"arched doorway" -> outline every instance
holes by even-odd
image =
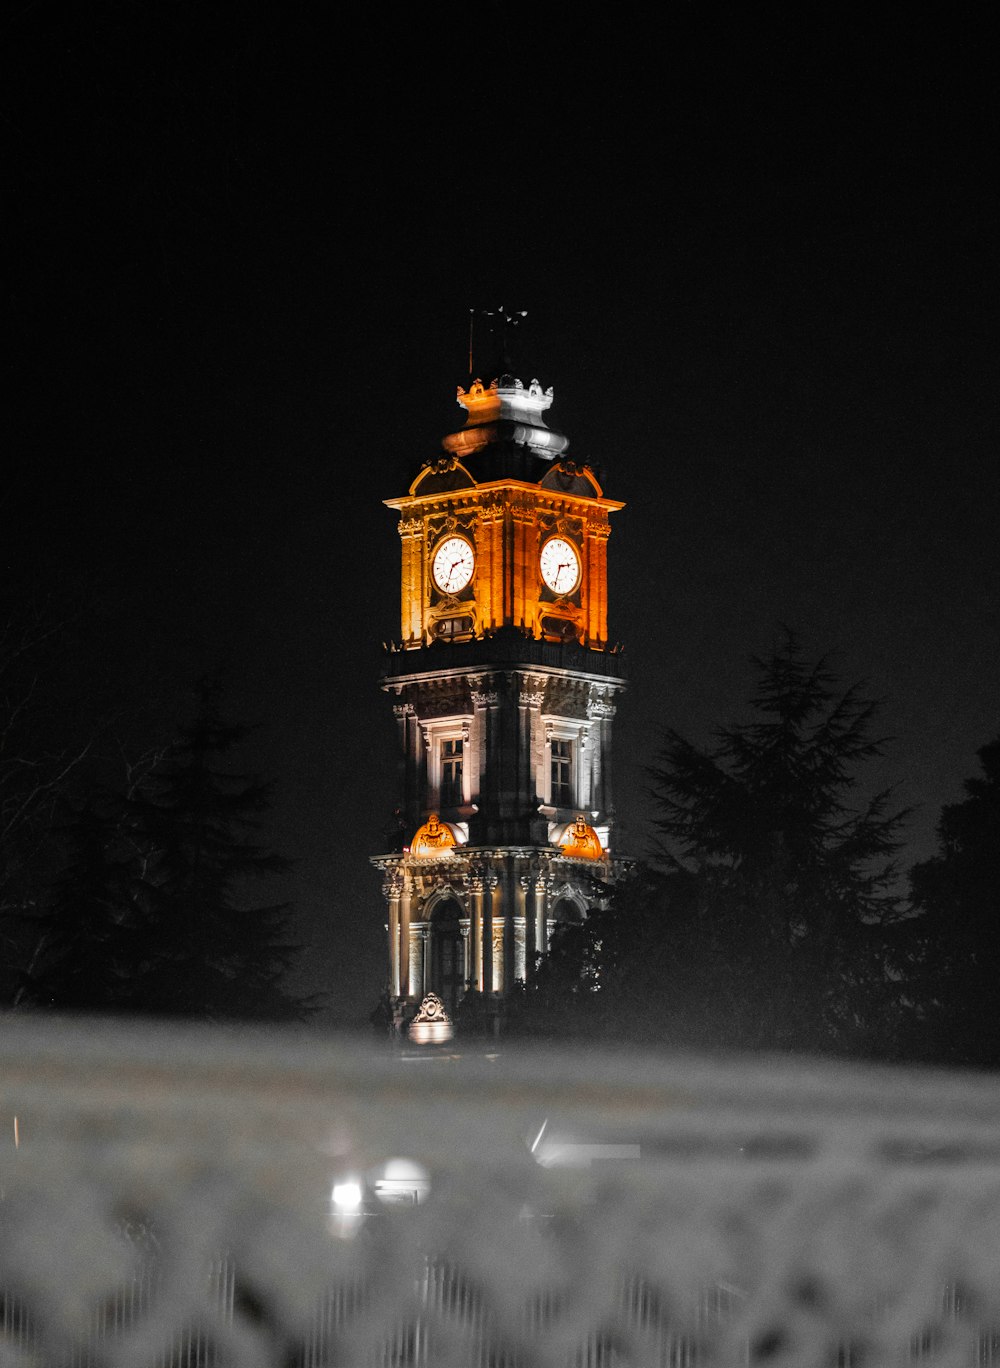
[[[575,899],[562,892],[550,906],[546,930],[546,951],[551,950],[553,943],[553,938],[557,935],[565,935],[570,928],[581,925],[585,919],[585,913]]]
[[[437,904],[432,913],[430,923],[430,987],[441,999],[448,1013],[453,1014],[464,994],[466,977],[465,946],[461,928],[462,909],[453,897]]]
[[[564,895],[559,897],[553,906],[550,915],[550,920],[557,925],[580,925],[585,919],[584,913],[577,902],[573,899]]]

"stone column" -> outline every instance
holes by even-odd
[[[543,955],[547,953],[548,947],[548,877],[542,873],[536,877],[535,886],[535,944],[536,952]]]
[[[423,641],[424,585],[423,581],[424,527],[422,518],[415,517],[401,520],[397,527],[402,541],[401,606],[401,628],[404,642]]]
[[[535,963],[536,927],[531,895],[534,889],[534,879],[529,875],[522,875],[519,880],[519,907],[524,927],[524,977],[526,984],[534,977]]]
[[[424,994],[424,930],[422,926],[416,925],[411,925],[409,939],[410,960],[409,989],[410,996],[420,999]]]
[[[471,983],[474,987],[474,978],[472,958],[472,947],[470,941],[470,923],[468,919],[460,924],[460,931],[462,939],[463,963],[463,993],[468,990]]]
[[[483,961],[483,993],[489,996],[495,989],[493,955],[493,920],[494,898],[498,882],[497,873],[491,869],[485,872],[484,879],[485,891],[483,901],[483,920],[482,939]]]
[[[472,844],[483,845],[492,842],[497,808],[497,785],[498,779],[496,767],[498,692],[485,686],[493,682],[491,676],[470,676],[470,696],[474,709],[474,720],[472,735],[475,739],[477,784],[478,792],[475,797],[479,810],[473,823],[470,838]]]
[[[471,902],[471,977],[474,991],[484,992],[483,920],[484,880],[482,874],[471,874],[468,883]]]
[[[410,879],[405,877],[400,902],[399,943],[399,973],[400,995],[407,996],[410,992],[410,942],[412,887]]]
[[[519,912],[518,899],[519,890],[510,860],[506,860],[502,878],[502,904],[504,912],[504,930],[502,954],[503,960],[503,981],[505,994],[509,993],[517,977],[515,947],[517,917]]]
[[[400,982],[400,901],[402,890],[402,879],[396,870],[387,871],[383,884],[383,893],[387,900],[389,916],[388,927],[388,943],[390,974],[389,978],[391,995],[399,996],[401,991]]]
[[[505,974],[505,964],[504,945],[507,929],[511,919],[507,917],[499,916],[493,919],[492,927],[493,939],[492,955],[493,969],[493,991],[503,994],[506,990],[507,982]]]

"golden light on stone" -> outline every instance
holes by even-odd
[[[562,855],[567,858],[578,859],[601,860],[605,853],[595,829],[587,823],[582,816],[577,816],[562,843]]]
[[[479,639],[503,628],[516,628],[530,638],[575,643],[600,652],[607,648],[607,545],[610,515],[624,506],[605,497],[593,469],[566,456],[567,437],[546,427],[543,416],[552,401],[552,389],[544,390],[537,381],[484,384],[478,380],[458,396],[467,413],[467,426],[443,439],[444,453],[425,462],[405,497],[384,501],[400,514],[399,533],[402,541],[401,646],[417,650],[440,637],[442,619],[457,624],[447,635]],[[544,462],[538,482],[509,477],[477,481],[466,463],[497,443],[518,444]]]
[[[504,1002],[517,982],[530,982],[568,903],[583,917],[618,875],[612,845],[611,735],[617,695],[625,686],[618,649],[609,643],[607,553],[612,517],[624,505],[606,496],[594,467],[569,455],[569,438],[546,425],[553,391],[503,374],[488,385],[477,379],[457,394],[465,420],[417,470],[405,495],[384,500],[399,515],[401,636],[388,646],[382,688],[390,695],[404,764],[401,808],[413,841],[389,851],[372,859],[382,873],[390,989],[396,1031],[421,1002],[409,1039],[429,1044],[446,1039],[456,1012],[469,992],[498,1030]]]
[[[455,835],[448,825],[439,821],[438,813],[431,813],[427,821],[417,830],[410,848],[411,856],[427,858],[447,853],[456,843]]]

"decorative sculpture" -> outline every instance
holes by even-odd
[[[443,1044],[452,1039],[454,1034],[454,1028],[441,1000],[436,994],[430,993],[425,996],[417,1013],[409,1025],[408,1032],[409,1038],[416,1044]]]

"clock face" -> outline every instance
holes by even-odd
[[[472,578],[475,566],[475,557],[472,545],[462,536],[448,536],[438,547],[433,556],[432,571],[434,581],[441,592],[449,594],[457,593],[466,587]]]
[[[543,581],[554,593],[562,595],[569,594],[577,587],[580,577],[580,560],[576,549],[567,539],[560,537],[553,537],[546,541],[541,550],[540,561],[540,569]]]

